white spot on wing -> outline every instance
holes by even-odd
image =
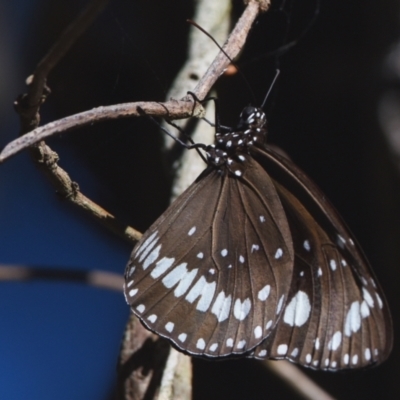
[[[155,238],[152,242],[148,244],[143,252],[140,256],[139,258],[139,262],[141,262],[146,258],[149,253],[153,248],[156,244],[158,242],[159,238]]]
[[[310,244],[308,240],[306,240],[303,242],[303,246],[306,251],[310,251],[311,249],[311,248]]]
[[[271,320],[269,320],[266,325],[266,328],[267,330],[271,328],[270,327],[272,326],[273,321]]]
[[[335,260],[333,259],[331,259],[330,262],[330,267],[332,271],[335,271],[337,267],[337,264]]]
[[[315,343],[315,349],[318,350],[319,350],[320,346],[320,342],[319,338],[316,338]]]
[[[353,364],[357,364],[358,362],[358,355],[354,355],[352,358],[352,362]]]
[[[265,218],[263,215],[260,215],[259,218],[260,222],[263,223],[264,223],[266,219]]]
[[[312,359],[312,358],[311,354],[307,354],[305,359],[307,364],[311,363]]]
[[[137,287],[136,289],[133,289],[129,291],[129,296],[132,297],[138,292],[138,291]]]
[[[258,293],[258,299],[261,301],[265,301],[269,296],[271,287],[269,286],[271,285],[265,285]]]
[[[381,308],[382,310],[383,306],[383,302],[378,293],[376,293],[376,297],[378,301],[379,308]]]
[[[368,291],[363,287],[362,289],[363,293],[363,297],[365,301],[366,301],[369,307],[372,308],[374,307],[374,301],[372,297]]]
[[[246,340],[240,340],[237,345],[238,350],[239,349],[243,349],[244,348],[246,344]]]
[[[145,306],[142,304],[141,304],[137,306],[136,309],[137,311],[141,313],[145,310]]]
[[[278,303],[277,310],[276,309],[276,314],[279,314],[281,310],[283,305],[283,301],[285,296],[283,295],[282,295]]]
[[[360,311],[361,317],[364,318],[368,317],[370,314],[370,310],[368,306],[366,301],[364,300],[361,304]]]
[[[319,277],[322,276],[322,270],[320,267],[318,270],[318,275]]]
[[[243,320],[246,318],[250,311],[251,307],[251,302],[249,298],[246,298],[242,303],[240,299],[236,299],[234,306],[234,316],[239,320]]]
[[[196,226],[194,226],[189,230],[188,235],[191,236],[195,233],[196,229]]]
[[[177,266],[162,279],[162,282],[166,288],[170,289],[174,286],[179,282],[177,286],[174,291],[174,296],[178,297],[182,296],[188,289],[197,275],[198,269],[194,269],[188,273],[187,267],[187,263],[182,263]]]
[[[251,252],[253,253],[254,251],[258,251],[259,249],[259,245],[257,244],[253,244],[251,248]]]
[[[163,258],[157,262],[155,267],[152,271],[150,275],[155,279],[159,277],[171,267],[175,261],[175,258],[169,258],[165,257]]]
[[[239,259],[240,263],[244,263],[245,259],[241,254],[239,257]]]
[[[371,358],[371,352],[369,348],[366,348],[364,354],[366,360],[369,361]]]
[[[285,344],[280,344],[277,348],[277,352],[279,355],[283,355],[287,354],[288,348],[289,347]]]
[[[356,332],[360,329],[361,325],[360,304],[357,300],[351,304],[351,305],[346,317],[345,324],[345,336],[349,336],[353,333],[351,332]]]
[[[228,250],[227,249],[223,249],[221,252],[221,256],[224,257],[226,257],[228,253]]]
[[[232,338],[228,338],[226,342],[226,346],[229,347],[233,347],[233,345],[234,343]]]
[[[261,326],[257,326],[254,330],[254,335],[256,339],[257,339],[261,338],[262,334],[262,330]]]
[[[209,350],[212,352],[214,352],[218,347],[218,343],[214,343],[210,346]]]
[[[160,244],[148,255],[143,264],[143,270],[146,270],[152,263],[156,261],[159,256],[160,251],[161,247],[161,244]]]
[[[204,276],[202,276],[191,289],[185,298],[188,302],[193,303],[200,295],[200,299],[197,304],[196,309],[203,312],[207,311],[212,301],[214,294],[216,286],[216,282],[212,282],[210,283],[205,280]]]
[[[239,170],[237,170],[234,172],[236,176],[241,176],[242,174],[243,173]]]
[[[344,364],[348,365],[349,361],[349,354],[345,354],[343,358]]]
[[[136,268],[135,266],[132,266],[129,271],[128,276],[131,277],[134,272]]]
[[[154,323],[157,319],[157,315],[153,314],[151,315],[147,318],[150,322]]]
[[[199,252],[197,255],[197,258],[202,259],[203,259],[204,255],[203,252]]]
[[[206,344],[204,340],[205,339],[200,338],[200,340],[199,338],[196,344],[196,347],[201,350],[204,350]]]
[[[277,259],[281,258],[283,254],[283,250],[280,248],[279,247],[276,251],[275,256],[274,255],[275,259]]]
[[[186,338],[187,338],[187,334],[185,333],[181,333],[178,337],[178,338],[182,343],[185,342]]]
[[[328,343],[328,349],[331,350],[336,351],[339,347],[341,343],[342,339],[342,334],[340,331],[336,331],[329,342]]]
[[[310,315],[311,309],[310,301],[308,295],[302,291],[298,291],[296,295],[292,299],[286,307],[284,315],[284,322],[291,326],[300,326],[304,325],[307,321]]]
[[[229,315],[232,299],[231,295],[227,296],[226,297],[224,291],[221,291],[218,295],[212,307],[211,311],[217,318],[219,322],[221,322],[227,319]]]
[[[290,357],[297,357],[299,352],[299,350],[300,349],[297,348],[293,349],[293,350],[290,355],[292,356]]]
[[[265,357],[267,354],[267,350],[263,349],[265,350],[261,350],[258,354],[259,357]]]
[[[128,282],[127,287],[128,288],[132,286],[134,282],[134,280],[132,280]]]
[[[154,233],[149,236],[137,250],[135,256],[136,259],[146,248],[155,237],[157,235],[158,231],[155,231]]]
[[[173,322],[169,322],[165,325],[165,328],[168,332],[172,332],[174,328],[174,324]]]

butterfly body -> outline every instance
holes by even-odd
[[[149,329],[171,340],[176,347],[190,354],[205,357],[248,356],[260,358],[288,359],[312,368],[334,370],[366,366],[385,360],[391,348],[391,321],[388,307],[365,258],[337,213],[311,181],[292,163],[266,147],[266,118],[262,110],[246,106],[236,130],[216,134],[216,144],[206,147],[208,167],[200,176],[149,229],[135,247],[126,270],[125,296],[133,311]]]

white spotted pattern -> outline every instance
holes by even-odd
[[[284,295],[282,295],[278,303],[278,304],[276,312],[277,316],[279,314],[282,308],[284,299]]]
[[[225,320],[229,317],[230,310],[232,299],[231,295],[225,296],[225,295],[224,291],[221,291],[218,295],[212,307],[211,312],[215,315],[216,315],[218,322],[221,322]]]
[[[298,291],[296,295],[292,299],[286,307],[284,315],[284,322],[291,326],[297,326],[299,327],[305,324],[309,318],[311,310],[311,306],[309,298],[307,294],[302,291]]]
[[[169,322],[165,325],[165,328],[168,332],[172,332],[174,328],[174,324],[173,322]]]
[[[187,338],[187,334],[185,333],[181,333],[178,337],[178,338],[182,343],[185,342],[186,338]]]
[[[257,326],[254,330],[254,335],[256,339],[257,339],[261,338],[262,334],[262,330],[261,326]]]
[[[206,344],[203,338],[202,338],[198,339],[198,340],[196,344],[196,347],[201,350],[204,350],[206,345]]]
[[[196,229],[196,226],[194,226],[189,230],[188,235],[191,236],[195,233]]]
[[[286,355],[288,350],[288,346],[285,344],[280,344],[277,348],[277,353],[280,355]]]
[[[351,304],[351,305],[349,310],[346,316],[345,323],[345,335],[350,337],[353,332],[357,332],[360,329],[361,325],[360,304],[357,300]]]
[[[216,351],[216,350],[218,347],[218,343],[214,343],[210,346],[209,350],[212,352]]]
[[[145,305],[141,304],[137,306],[136,309],[138,312],[143,313],[144,310],[145,312]]]
[[[185,299],[191,303],[193,303],[200,295],[200,299],[197,304],[196,309],[203,312],[207,311],[212,301],[215,291],[216,286],[216,282],[212,282],[210,283],[205,280],[204,276],[202,276],[191,289],[187,295],[186,295]]]
[[[129,296],[132,297],[138,292],[138,289],[136,288],[129,291]]]
[[[251,309],[251,302],[249,298],[246,298],[242,303],[240,299],[236,299],[234,306],[234,314],[235,318],[241,321],[245,319],[249,313]]]
[[[328,349],[331,350],[336,351],[339,347],[341,343],[342,339],[342,335],[341,331],[336,331],[338,332],[335,332],[331,339],[328,343]]]
[[[154,323],[157,319],[157,315],[153,314],[151,315],[147,318],[150,322]]]
[[[269,285],[265,285],[258,293],[258,298],[260,301],[264,301],[269,297],[271,286]]]
[[[283,254],[283,250],[280,248],[279,247],[276,251],[275,256],[274,255],[275,259],[277,259],[281,258]]]

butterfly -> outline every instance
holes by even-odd
[[[360,247],[336,211],[316,185],[292,162],[266,145],[266,117],[262,109],[249,106],[242,111],[238,126],[231,130],[217,129],[215,145],[201,146],[206,152],[208,166],[196,180],[158,219],[146,232],[134,248],[125,273],[124,295],[133,312],[148,329],[169,340],[178,349],[190,355],[209,358],[240,356],[264,359],[286,359],[307,367],[331,371],[364,367],[382,362],[388,357],[392,347],[392,324],[389,308],[381,289]]]

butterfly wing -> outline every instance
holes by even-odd
[[[294,268],[289,297],[275,330],[264,342],[255,349],[254,356],[258,358],[286,359],[312,368],[333,370],[364,367],[384,361],[389,354],[392,346],[392,326],[388,305],[368,263],[359,247],[338,214],[315,185],[291,162],[271,151],[264,152],[256,149],[254,155],[272,177],[286,213],[292,235],[295,254]]]
[[[133,311],[149,329],[171,340],[179,349],[194,355],[215,357],[248,352],[262,341],[277,323],[280,309],[286,300],[289,288],[287,282],[292,273],[293,263],[293,248],[289,229],[283,209],[273,184],[264,170],[255,161],[249,160],[249,165],[241,180],[214,168],[207,169],[170,207],[148,230],[134,248],[126,270],[125,296]],[[259,179],[264,183],[255,188],[253,183]]]

